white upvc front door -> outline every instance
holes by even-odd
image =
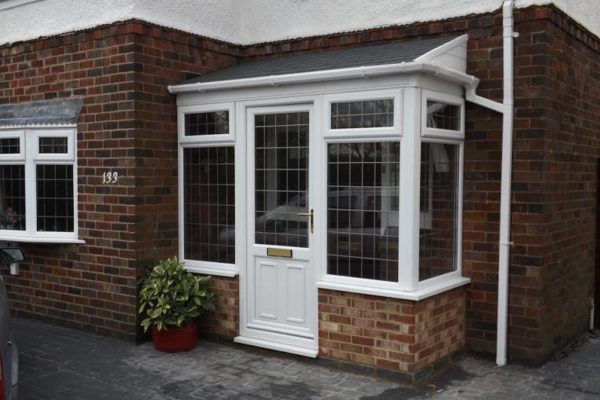
[[[241,318],[240,335],[235,341],[243,343],[313,357],[318,354],[318,321],[315,255],[314,247],[316,243],[315,218],[320,215],[317,204],[317,179],[318,171],[315,150],[318,150],[314,109],[312,104],[246,108],[246,159],[247,199],[246,266],[241,283]]]

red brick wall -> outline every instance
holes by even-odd
[[[12,306],[15,310],[75,326],[106,333],[131,334],[136,320],[135,260],[134,239],[135,231],[134,146],[134,53],[133,38],[125,24],[109,28],[105,28],[14,45],[0,48],[0,82],[8,82],[0,91],[0,103],[16,103],[35,100],[84,96],[84,106],[79,120],[77,141],[80,237],[86,241],[86,245],[24,245],[27,261],[22,265],[20,277],[7,277]],[[121,177],[119,183],[113,186],[101,185],[101,174],[108,169],[118,170]]]
[[[234,46],[142,23],[136,23],[132,26],[136,46],[135,61],[136,65],[135,84],[135,115],[137,135],[135,145],[137,154],[135,175],[136,179],[136,199],[137,211],[136,230],[137,260],[143,264],[152,264],[156,260],[177,254],[177,137],[176,96],[169,94],[166,86],[186,80],[186,72],[199,74],[226,67],[237,62],[236,56],[239,52]]]
[[[203,73],[235,62],[236,47],[133,21],[62,36],[0,47],[0,103],[16,103],[34,100],[83,96],[84,104],[78,125],[77,140],[80,238],[87,242],[83,245],[30,244],[24,246],[27,256],[19,277],[7,277],[12,307],[19,312],[94,331],[132,337],[136,332],[136,276],[155,260],[177,254],[177,152],[176,115],[175,98],[167,93],[166,85],[182,81],[188,72]],[[101,174],[107,170],[118,171],[120,177],[117,185],[101,185]]]
[[[378,369],[399,371],[415,378],[431,373],[436,363],[446,360],[463,349],[465,342],[465,290],[461,288],[434,296],[418,302],[328,290],[319,290],[319,357],[355,363]]]
[[[596,169],[600,155],[600,40],[586,33],[560,12],[552,12],[549,17],[548,32],[538,40],[547,42],[548,54],[538,60],[548,67],[544,82],[548,95],[548,108],[545,113],[546,125],[544,145],[544,172],[543,179],[546,190],[544,205],[545,222],[543,226],[548,238],[548,248],[543,261],[544,269],[542,298],[546,308],[540,327],[545,348],[556,348],[564,345],[587,328],[589,321],[589,300],[593,295],[596,241],[596,197],[598,193]]]
[[[170,257],[178,254],[177,244],[178,240],[177,134],[176,97],[168,93],[167,86],[186,79],[186,73],[204,73],[231,65],[237,62],[236,56],[239,52],[234,46],[147,24],[135,22],[132,26],[136,48],[135,57],[136,68],[135,81],[135,119],[137,133],[135,145],[137,155],[135,168],[136,186],[136,258],[139,266],[151,266],[159,259]],[[206,334],[228,337],[237,336],[237,323],[239,314],[237,280],[214,277],[212,283],[218,298],[218,311],[206,320],[204,328]]]

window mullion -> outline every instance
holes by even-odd
[[[25,173],[26,221],[26,231],[29,237],[37,233],[37,189],[36,184],[37,180],[36,171],[36,163],[35,159],[37,144],[36,142],[37,136],[33,135],[28,131],[26,131],[25,138]]]
[[[420,99],[421,91],[417,88],[406,88],[404,93],[405,99],[404,103],[403,136],[401,145],[400,168],[400,202],[399,206],[400,216],[399,247],[399,284],[402,290],[414,291],[418,284],[418,271],[419,253],[418,255],[420,216],[419,210],[420,188],[420,130],[421,104]]]

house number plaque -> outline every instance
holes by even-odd
[[[107,171],[102,174],[102,183],[105,184],[114,184],[118,183],[119,177],[119,176],[118,172],[114,171]]]

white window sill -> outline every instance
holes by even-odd
[[[0,235],[0,241],[12,242],[31,243],[45,243],[68,244],[85,244],[84,240],[73,238],[45,237],[39,237],[4,235]]]
[[[471,282],[470,278],[462,277],[452,277],[438,284],[419,289],[415,291],[400,291],[349,284],[325,281],[320,281],[316,284],[318,288],[370,295],[414,301],[419,301],[427,298],[468,284]]]
[[[187,260],[183,260],[186,265],[186,270],[187,270],[193,273],[211,275],[215,276],[230,277],[230,278],[235,277],[239,274],[239,270],[235,265],[214,263],[207,263],[205,264]]]

